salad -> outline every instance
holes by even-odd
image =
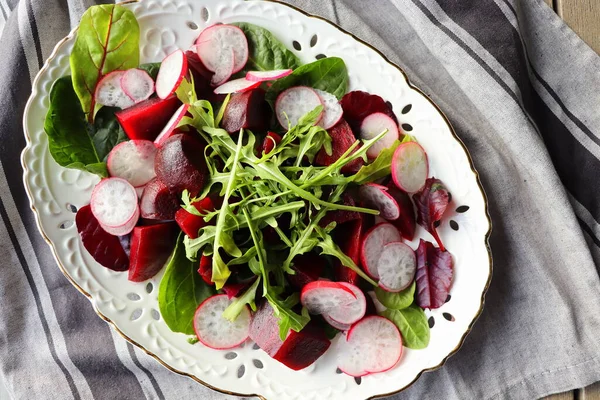
[[[90,203],[77,210],[76,225],[84,247],[101,266],[117,272],[127,272],[129,281],[143,282],[163,271],[158,296],[161,317],[173,332],[190,335],[190,344],[227,350],[251,339],[273,358],[295,371],[309,366],[328,350],[334,337],[341,334],[336,351],[339,370],[356,377],[388,370],[400,361],[404,348],[421,349],[429,345],[429,326],[423,309],[439,308],[446,302],[452,282],[453,260],[436,231],[452,197],[440,180],[429,176],[428,157],[416,139],[404,133],[390,104],[376,94],[348,90],[348,73],[343,59],[328,56],[306,65],[268,30],[248,23],[218,24],[205,28],[191,47],[174,51],[159,63],[139,65],[140,29],[134,13],[119,5],[92,6],[82,18],[70,59],[71,75],[59,78],[53,85],[45,125],[51,156],[63,167],[84,170],[102,178],[92,192]],[[416,224],[428,231],[415,247]]]

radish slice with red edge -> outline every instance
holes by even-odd
[[[222,65],[227,64],[226,60],[233,51],[233,57],[232,74],[241,71],[247,62],[249,54],[247,38],[241,29],[231,25],[221,24],[212,26],[207,28],[201,33],[196,42],[196,48],[198,55],[205,66],[209,70],[216,73]]]
[[[133,106],[134,102],[124,91],[121,85],[121,81],[126,71],[113,71],[102,78],[97,85],[95,93],[95,97],[96,103],[110,107],[118,107],[123,109]]]
[[[377,263],[385,245],[394,242],[398,242],[402,240],[402,236],[395,226],[386,222],[377,225],[370,229],[365,235],[362,243],[361,252],[361,263],[366,273],[375,279],[379,279],[379,273],[377,267]]]
[[[217,67],[211,80],[211,86],[218,86],[223,84],[231,77],[234,72],[233,68],[234,66],[234,54],[233,50],[229,49],[230,50],[223,50],[223,63],[218,66]]]
[[[158,98],[165,99],[176,91],[188,71],[187,64],[187,58],[182,50],[176,50],[176,51],[167,56],[162,62],[156,80],[156,91]]]
[[[154,141],[155,145],[159,147],[168,139],[170,138],[177,127],[179,123],[187,113],[189,109],[190,105],[188,104],[182,104],[179,108],[171,118],[163,129]]]
[[[275,110],[277,118],[282,127],[288,129],[288,121],[291,126],[295,126],[302,117],[319,106],[323,105],[321,99],[315,90],[311,88],[303,86],[288,88],[278,96],[275,105]]]
[[[250,81],[258,82],[262,82],[276,80],[287,76],[293,73],[293,69],[279,69],[281,70],[263,71],[249,71],[246,75],[246,79]]]
[[[323,317],[326,322],[334,328],[339,330],[342,331],[347,331],[351,328],[352,324],[344,324],[336,321],[330,317],[326,314],[322,314]]]
[[[340,103],[337,98],[333,95],[327,92],[317,89],[315,89],[322,102],[324,106],[323,116],[319,124],[323,129],[329,129],[334,126],[339,122],[343,115],[343,110]]]
[[[387,187],[372,183],[367,183],[359,187],[359,195],[364,205],[368,207],[372,207],[379,210],[381,217],[389,221],[392,220],[396,220],[400,215],[400,207],[396,201],[388,192]]]
[[[149,98],[155,92],[155,85],[150,75],[144,70],[134,68],[126,71],[121,78],[121,86],[126,95],[136,104]]]
[[[319,314],[328,313],[332,310],[338,307],[344,306],[353,302],[356,300],[356,295],[351,290],[337,282],[325,281],[313,281],[304,286],[301,292],[301,304],[312,314]]]
[[[377,263],[377,269],[379,276],[379,286],[383,289],[389,292],[399,292],[407,288],[414,280],[417,267],[415,252],[406,244],[399,242],[393,242],[385,245]]]
[[[379,112],[370,115],[363,120],[360,131],[360,137],[364,140],[368,140],[373,138],[387,130],[387,133],[367,150],[367,154],[368,158],[372,159],[376,158],[383,149],[391,147],[395,141],[399,139],[400,132],[396,123],[391,117],[383,113]]]
[[[157,150],[153,142],[146,140],[129,140],[121,143],[114,147],[109,154],[107,160],[107,168],[110,176],[126,179],[133,187],[143,186],[156,176],[154,169],[154,162]]]
[[[346,282],[338,282],[342,285],[351,290],[356,297],[354,301],[348,304],[337,307],[333,309],[326,314],[330,319],[344,325],[350,325],[355,323],[364,317],[366,310],[366,299],[364,294],[361,289],[354,285]]]
[[[260,86],[261,82],[253,81],[248,80],[244,78],[240,78],[225,83],[215,89],[214,92],[215,94],[219,94],[242,93],[251,90]]]
[[[396,365],[400,359],[403,351],[401,334],[395,324],[382,316],[369,316],[356,323],[347,334],[346,340],[339,340],[338,359],[338,368],[348,375],[356,377],[363,376],[372,373],[387,371]]]
[[[132,231],[139,217],[138,197],[134,187],[124,179],[120,178],[107,178],[99,182],[93,190],[91,198],[91,208],[92,212],[100,224],[107,232],[121,236]]]
[[[225,310],[232,302],[226,294],[221,294],[210,297],[200,304],[195,313],[193,322],[196,335],[200,342],[211,348],[221,350],[233,348],[238,346],[248,338],[251,320],[251,315],[247,306],[244,307],[240,315],[233,322],[225,319],[222,315]]]
[[[407,142],[400,145],[395,151],[392,159],[391,168],[392,178],[397,187],[409,193],[415,193],[421,190],[425,184],[429,172],[428,159],[424,150],[417,142]]]

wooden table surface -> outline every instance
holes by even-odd
[[[600,53],[600,0],[545,0],[548,5],[553,8],[558,15],[586,42],[598,53]],[[600,382],[593,385],[570,392],[553,395],[546,398],[543,400],[600,400]]]

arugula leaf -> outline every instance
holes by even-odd
[[[401,332],[404,346],[411,349],[423,349],[428,346],[430,338],[430,330],[426,316],[423,310],[415,304],[401,310],[388,309],[381,313],[382,316],[388,319],[396,325]]]
[[[299,67],[301,63],[294,53],[289,50],[269,31],[259,26],[248,23],[234,23],[233,25],[238,26],[244,33],[248,41],[249,51],[249,57],[245,68],[249,70],[270,71],[280,69],[295,69]]]
[[[249,304],[252,310],[256,312],[256,306],[255,302],[256,292],[260,282],[260,277],[254,281],[254,282],[246,291],[243,295],[233,300],[230,304],[225,310],[222,315],[222,317],[231,321],[235,321],[241,313],[246,304]]]
[[[81,107],[89,122],[93,122],[95,115],[99,108],[94,97],[96,86],[102,77],[108,73],[117,70],[124,70],[137,67],[139,63],[139,26],[136,18],[132,11],[120,5],[99,5],[90,7],[83,15],[80,23],[75,42],[70,58],[70,62],[73,86],[81,103]]]
[[[147,72],[155,82],[157,77],[160,69],[161,63],[147,63],[145,64],[141,64],[138,68],[143,70]]]
[[[104,177],[109,176],[104,161],[112,148],[117,144],[128,139],[115,118],[114,109],[104,108],[98,113],[98,117],[94,125],[88,124],[77,96],[73,88],[70,76],[64,76],[55,82],[50,92],[50,106],[45,119],[44,129],[48,137],[50,153],[56,162],[63,167],[83,170]]]
[[[160,283],[158,298],[160,313],[165,322],[173,332],[179,332],[187,334],[194,334],[193,323],[193,316],[199,304],[207,298],[215,294],[215,290],[204,282],[197,270],[197,265],[186,258],[181,233],[176,246]]]
[[[292,74],[286,77],[276,80],[267,91],[266,98],[273,106],[279,93],[288,88],[300,85],[307,86],[325,91],[334,95],[340,100],[346,94],[349,80],[346,66],[344,62],[341,58],[333,57],[328,57],[302,66],[294,70]]]
[[[387,308],[391,309],[400,310],[408,307],[414,302],[415,296],[416,284],[414,280],[413,283],[406,289],[398,293],[388,292],[378,287],[375,289],[375,293],[379,301]]]
[[[271,293],[266,293],[265,296],[274,311],[275,315],[279,317],[280,337],[281,340],[285,340],[290,329],[299,332],[310,322],[310,317],[306,308],[302,308],[301,314],[298,314],[291,309],[300,302],[300,293],[295,293],[282,301],[276,297]]]
[[[360,185],[372,182],[390,175],[391,164],[395,150],[401,143],[397,140],[389,147],[381,151],[377,157],[372,163],[362,166],[358,172],[353,177],[353,182]]]

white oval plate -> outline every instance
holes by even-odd
[[[406,350],[398,366],[387,372],[357,379],[336,372],[335,345],[313,365],[302,371],[295,372],[276,362],[250,342],[232,351],[219,351],[188,343],[185,335],[172,333],[160,317],[156,300],[161,274],[143,285],[129,282],[126,274],[109,271],[96,263],[82,246],[74,224],[75,211],[89,202],[91,191],[99,179],[91,174],[59,167],[50,156],[43,123],[49,104],[49,91],[56,78],[69,74],[69,55],[74,42],[74,32],[59,43],[35,80],[31,97],[25,111],[24,126],[28,144],[23,153],[24,181],[41,232],[51,247],[58,264],[69,280],[90,299],[97,313],[127,339],[143,349],[172,371],[186,375],[205,385],[229,394],[254,395],[269,399],[362,399],[396,392],[410,385],[422,372],[439,367],[452,354],[457,351],[483,307],[483,298],[491,277],[491,258],[487,241],[491,227],[485,196],[468,153],[443,114],[422,92],[410,85],[404,73],[373,48],[329,22],[283,4],[270,1],[214,0],[143,0],[125,5],[136,14],[140,22],[142,62],[156,62],[177,48],[188,49],[203,28],[214,23],[244,21],[268,28],[306,63],[322,55],[342,57],[348,66],[351,90],[363,90],[380,95],[391,102],[403,127],[418,139],[429,155],[431,175],[443,180],[453,196],[452,208],[439,230],[442,239],[454,256],[455,274],[450,300],[441,308],[427,313],[432,328],[430,345],[424,350]],[[432,240],[429,234],[419,227],[416,236]],[[418,238],[411,245],[416,248]]]

